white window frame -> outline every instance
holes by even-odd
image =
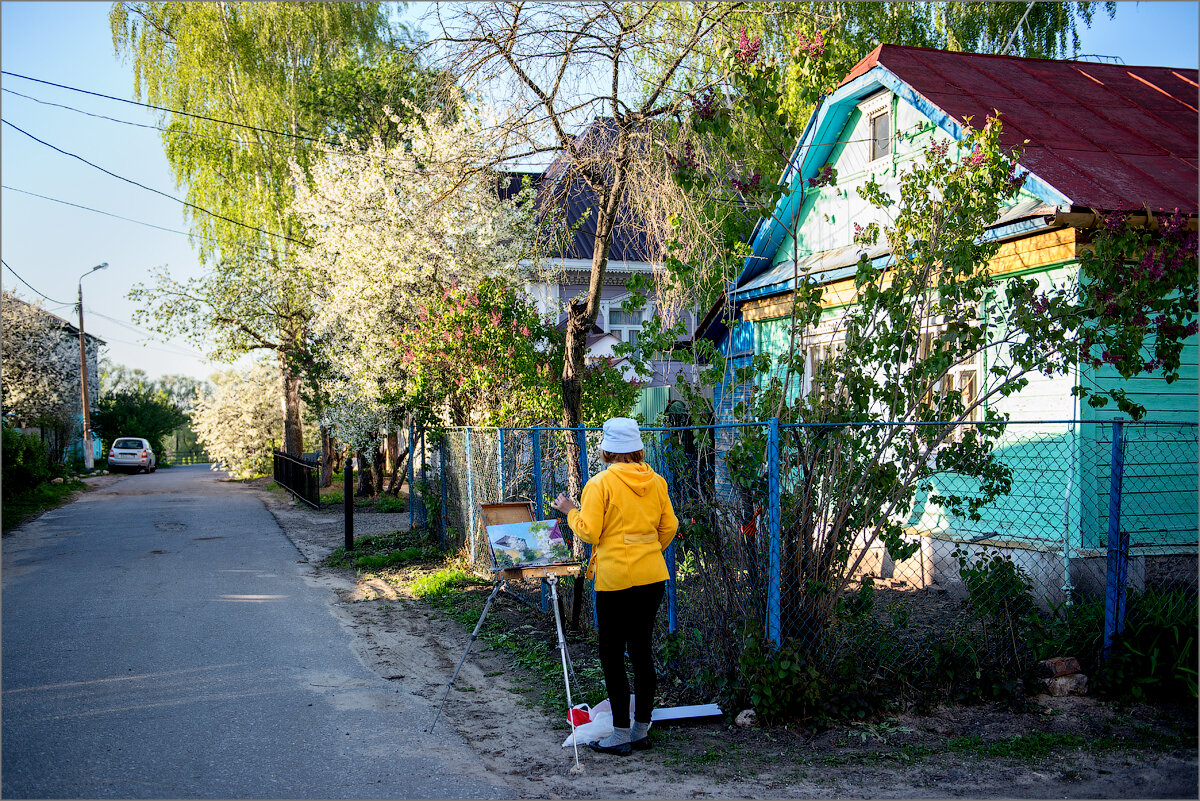
[[[841,320],[827,322],[809,333],[804,344],[804,375],[802,387],[803,396],[807,397],[813,390],[813,379],[821,365],[836,357],[844,347],[844,336],[838,330]]]
[[[867,146],[867,156],[866,160],[868,168],[891,162],[895,147],[894,122],[892,118],[892,94],[886,91],[859,104],[858,108],[866,124]],[[874,152],[875,144],[874,127],[875,121],[881,117],[886,117],[888,126],[887,151],[877,157]]]
[[[639,319],[636,323],[630,322],[613,323],[612,318],[613,314],[622,312],[620,302],[613,302],[606,311],[607,331],[614,334],[623,342],[636,342],[637,336],[642,330],[645,320],[653,316],[653,304],[649,301],[639,314]]]
[[[959,393],[963,398],[965,406],[970,407],[982,397],[982,369],[979,353],[972,358],[953,365],[941,379],[935,389],[941,397],[953,391]],[[946,329],[945,322],[931,322],[922,327],[918,349],[918,360],[923,360],[928,354],[933,337],[939,337]],[[971,409],[963,419],[962,423],[977,423],[982,421],[982,404]],[[946,438],[946,442],[958,442],[965,427],[961,425],[956,427]],[[970,397],[966,397],[970,388]]]

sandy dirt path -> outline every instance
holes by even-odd
[[[903,715],[882,728],[841,728],[818,733],[780,729],[743,729],[721,722],[674,728],[655,749],[622,759],[581,750],[582,776],[567,773],[574,763],[571,749],[560,748],[567,731],[556,727],[524,689],[521,672],[506,655],[476,643],[458,676],[436,729],[451,725],[474,747],[489,775],[505,780],[517,798],[929,798],[1196,798],[1198,789],[1195,716],[1163,722],[1161,713],[1149,708],[1122,711],[1089,698],[1041,699],[1041,714],[1017,714],[980,707],[946,709],[926,717]],[[470,637],[461,625],[383,581],[321,566],[322,560],[343,542],[341,513],[311,511],[278,493],[249,488],[262,498],[290,539],[314,567],[314,581],[330,590],[331,610],[355,634],[356,651],[365,665],[436,707]],[[949,739],[977,735],[986,739],[1043,732],[1093,742],[1128,731],[1131,727],[1148,738],[1165,737],[1166,747],[1153,752],[1114,748],[1055,753],[1033,760],[986,759],[937,748]],[[407,513],[357,515],[356,536],[407,528]],[[907,760],[904,753],[932,747],[939,753]],[[1190,745],[1179,746],[1180,731],[1190,732]]]

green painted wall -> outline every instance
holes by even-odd
[[[1198,400],[1200,396],[1197,367],[1200,355],[1197,337],[1192,337],[1185,346],[1179,380],[1169,383],[1148,373],[1125,382],[1111,366],[1085,370],[1084,381],[1102,390],[1121,386],[1147,410],[1143,423],[1128,423],[1123,427],[1125,440],[1121,514],[1123,528],[1135,548],[1197,546],[1197,521],[1200,454],[1197,445]],[[1083,547],[1101,547],[1107,540],[1112,452],[1112,418],[1122,417],[1112,404],[1098,410],[1083,403],[1080,417],[1088,422],[1082,426],[1081,436],[1084,495],[1082,499]]]
[[[660,424],[659,417],[666,408],[670,400],[670,387],[663,386],[661,387],[648,387],[643,389],[639,398],[635,403],[631,411],[631,416],[642,420],[644,425],[653,427]]]

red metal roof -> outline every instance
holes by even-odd
[[[1156,211],[1182,210],[1195,213],[1198,208],[1197,140],[1199,99],[1197,70],[1036,59],[946,51],[882,44],[852,68],[843,85],[880,64],[960,123],[971,116],[977,125],[988,115],[1001,111],[1002,140],[1008,147],[1024,146],[1022,165],[1070,198],[1073,205],[1098,210],[1133,210],[1147,206]]]

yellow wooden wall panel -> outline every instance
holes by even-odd
[[[1003,243],[990,263],[990,269],[994,275],[1001,275],[1052,264],[1061,263],[1076,258],[1078,254],[1077,230],[1073,228],[1064,228],[1049,231]],[[742,308],[744,320],[753,321],[777,318],[791,314],[791,293],[786,295],[754,300],[745,304]],[[853,301],[855,291],[854,278],[847,278],[826,285],[822,298],[822,306],[827,307],[847,304]]]

